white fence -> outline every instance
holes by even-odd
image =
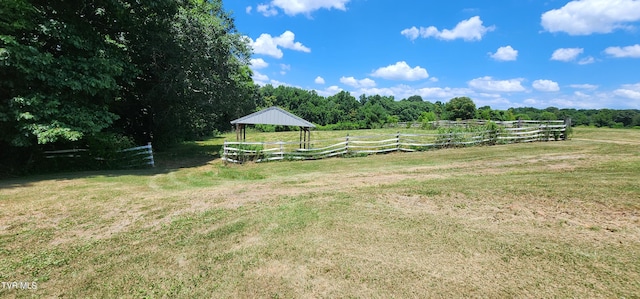
[[[440,148],[472,146],[544,141],[566,140],[566,126],[563,121],[552,121],[543,123],[538,122],[534,125],[518,127],[504,127],[494,131],[455,132],[440,134],[400,134],[365,136],[347,136],[343,138],[311,141],[311,147],[304,149],[299,147],[299,142],[224,142],[222,160],[233,163],[242,163],[248,161],[261,162],[279,160],[305,160],[320,159],[338,156],[357,156],[398,151],[407,152],[431,150]]]
[[[147,145],[130,148],[119,151],[115,153],[111,153],[109,157],[94,156],[90,150],[91,149],[72,149],[48,151],[44,152],[44,157],[48,159],[75,158],[84,158],[88,160],[101,161],[106,161],[113,165],[120,167],[154,167],[155,164],[152,147],[150,141]]]

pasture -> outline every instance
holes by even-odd
[[[226,166],[217,157],[223,138],[186,144],[156,156],[157,168],[138,170],[54,174],[0,181],[0,282],[37,282],[37,290],[0,288],[0,297],[81,297],[280,298],[357,297],[372,298],[411,297],[636,297],[640,292],[640,130],[574,128],[573,140],[461,148],[311,161],[287,161]],[[283,139],[289,134],[297,141],[297,133],[250,133],[259,141]],[[325,132],[313,132],[313,139]],[[235,140],[233,133],[224,137]],[[328,133],[346,135],[344,131]]]

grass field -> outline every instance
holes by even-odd
[[[157,155],[158,167],[149,170],[67,173],[0,181],[0,282],[38,282],[35,290],[0,289],[0,297],[96,297],[265,298],[518,297],[632,298],[640,295],[640,130],[576,128],[571,141],[490,146],[312,161],[233,165],[223,165],[217,157],[223,138],[187,144]],[[280,133],[253,135],[268,140]]]

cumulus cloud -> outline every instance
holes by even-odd
[[[583,65],[594,63],[596,60],[591,56],[578,60],[578,64]]]
[[[248,14],[251,14],[253,8],[251,7],[253,6],[248,6],[245,8],[245,12]]]
[[[548,11],[541,15],[541,24],[546,31],[551,32],[563,32],[573,35],[589,35],[595,33],[609,33],[617,29],[624,28],[631,28],[631,23],[636,22],[640,20],[640,1],[634,0],[577,0],[569,2],[561,8]]]
[[[430,87],[428,88],[422,88],[416,89],[414,93],[424,98],[429,99],[439,99],[443,100],[450,99],[456,97],[467,96],[471,94],[470,90],[464,88],[436,87]]]
[[[267,17],[274,16],[278,14],[278,11],[273,6],[266,4],[258,4],[256,8],[257,11]]]
[[[280,73],[281,75],[285,75],[291,68],[291,66],[286,64],[280,64],[281,69]]]
[[[370,76],[378,77],[390,80],[399,80],[414,81],[428,78],[429,76],[427,70],[421,67],[417,66],[412,68],[404,61],[400,61],[395,64],[380,68],[374,71]]]
[[[514,49],[509,45],[507,46],[501,47],[494,53],[490,53],[490,56],[496,60],[501,61],[514,61],[516,60],[518,55],[518,51]]]
[[[611,56],[618,58],[622,58],[626,57],[633,58],[640,58],[640,44],[635,44],[635,45],[623,47],[609,47],[605,49],[605,53]]]
[[[315,78],[314,82],[317,84],[325,84],[325,82],[324,78],[323,78],[319,76]]]
[[[374,80],[367,78],[359,80],[358,80],[353,77],[340,77],[340,82],[346,85],[356,88],[371,88],[376,86],[376,84]]]
[[[467,83],[472,88],[485,91],[498,92],[518,92],[525,91],[525,89],[521,84],[524,79],[520,78],[505,80],[495,80],[489,76],[478,78],[472,80]]]
[[[541,79],[543,80],[536,80],[532,83],[532,87],[537,90],[539,91],[552,92],[559,91],[560,89],[558,83],[551,80],[547,80]]]
[[[269,64],[266,62],[261,58],[255,58],[257,59],[252,59],[250,60],[251,68],[255,70],[258,69],[262,69],[268,67]]]
[[[622,88],[618,89],[617,88],[614,92],[615,95],[626,98],[638,101],[640,101],[640,83],[635,83],[637,84],[630,84],[622,85]]]
[[[481,40],[484,35],[488,32],[495,30],[495,26],[485,27],[479,16],[475,16],[469,19],[461,21],[452,29],[446,29],[440,30],[434,26],[424,27],[419,28],[415,27],[408,28],[401,31],[401,34],[413,41],[419,37],[425,38],[434,37],[445,40],[450,40],[461,39],[468,41]]]
[[[255,84],[260,85],[262,86],[267,84],[269,81],[269,77],[259,72],[254,70],[253,73],[252,78]]]
[[[261,4],[257,6],[257,10],[267,17],[277,15],[279,9],[283,10],[285,14],[292,16],[294,15],[301,14],[309,15],[311,12],[322,9],[328,9],[326,10],[335,9],[345,11],[346,9],[346,4],[351,0],[274,0],[267,4]]]
[[[555,60],[560,61],[567,62],[575,60],[579,55],[583,53],[584,49],[582,48],[560,48],[556,50],[555,50],[552,55],[551,60]]]
[[[573,88],[578,89],[594,90],[598,88],[598,85],[588,84],[571,84],[573,85],[568,85]]]
[[[312,50],[301,43],[295,41],[295,34],[288,30],[279,36],[273,37],[269,34],[263,33],[254,41],[249,38],[250,45],[251,45],[255,54],[261,54],[271,56],[279,59],[283,57],[283,53],[281,49],[282,48],[298,51],[309,53]]]
[[[330,86],[326,88],[321,90],[315,89],[315,90],[318,94],[325,97],[332,96],[342,91],[343,91],[343,89],[339,87],[334,85],[335,86]]]

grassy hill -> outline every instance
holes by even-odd
[[[37,282],[37,290],[0,289],[0,295],[22,297],[264,297],[268,298],[337,297],[635,297],[640,290],[640,130],[576,128],[572,140],[566,141],[492,146],[309,161],[234,165],[224,165],[217,157],[223,138],[186,144],[157,156],[158,167],[146,170],[69,173],[0,181],[0,281]],[[255,134],[255,140],[281,139],[281,133]]]

